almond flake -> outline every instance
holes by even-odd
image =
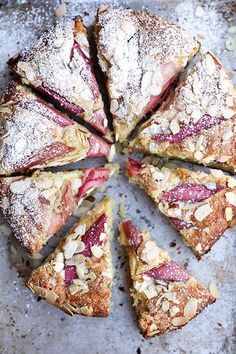
[[[77,248],[77,242],[72,240],[71,240],[65,244],[64,249],[64,255],[66,260],[69,259],[71,259],[75,252]]]
[[[92,307],[89,307],[85,306],[80,308],[81,314],[88,316],[92,316],[93,312],[93,311]]]
[[[220,293],[216,286],[217,285],[213,282],[210,282],[209,285],[209,290],[212,295],[217,299],[220,298]]]
[[[112,114],[116,114],[114,113],[118,110],[119,106],[118,101],[116,99],[112,99],[110,105],[110,111]]]
[[[196,209],[194,215],[196,219],[196,220],[201,221],[203,221],[207,216],[211,214],[213,210],[212,209],[208,203],[206,204],[205,204]]]
[[[77,195],[78,193],[79,188],[80,188],[82,183],[80,179],[76,179],[71,182],[71,187],[73,195]]]
[[[179,307],[175,306],[172,306],[170,310],[170,313],[172,317],[176,315],[180,310]]]
[[[115,147],[114,143],[113,145],[111,145],[109,154],[108,158],[108,162],[112,162],[114,158],[116,153]]]
[[[64,263],[64,256],[63,252],[59,252],[59,254],[58,252],[55,258],[55,262],[60,262]]]
[[[105,240],[107,237],[106,233],[104,232],[102,232],[99,237],[99,241],[101,242]]]
[[[85,244],[81,241],[77,241],[77,246],[76,253],[80,253],[84,251],[85,247]]]
[[[150,299],[154,297],[158,295],[156,294],[158,294],[155,286],[154,285],[153,283],[152,285],[151,285],[146,289],[143,291],[149,300]]]
[[[197,299],[193,298],[190,298],[186,304],[184,308],[184,316],[188,318],[191,318],[195,316],[197,311],[198,305]]]
[[[64,268],[64,261],[63,263],[61,262],[54,262],[53,267],[54,270],[58,273],[60,273]]]
[[[236,194],[232,192],[227,192],[225,195],[226,199],[231,205],[236,206]]]
[[[236,180],[232,177],[231,176],[228,180],[227,184],[229,188],[233,188],[236,187]]]
[[[71,294],[71,295],[75,295],[79,290],[79,287],[75,284],[73,283],[69,285],[69,290]]]
[[[162,304],[162,308],[163,312],[165,312],[169,310],[169,305],[170,305],[168,301],[163,301]]]
[[[225,210],[225,217],[226,221],[231,221],[233,217],[233,211],[231,207],[227,207]]]
[[[61,4],[55,11],[56,18],[57,17],[61,17],[66,15],[66,4],[64,3],[65,4]]]
[[[228,33],[232,34],[236,34],[236,25],[228,27]]]
[[[191,115],[191,117],[195,120],[199,120],[203,115],[203,113],[199,110],[194,110]]]
[[[211,105],[207,107],[206,112],[207,113],[212,117],[216,117],[218,113],[218,106],[216,105]]]
[[[122,21],[121,26],[121,28],[126,34],[130,36],[134,33],[135,29],[134,25],[131,22],[127,21]]]
[[[172,325],[177,327],[185,325],[189,320],[188,318],[184,317],[177,317],[175,318],[171,321]]]
[[[175,134],[179,133],[180,129],[180,127],[178,123],[174,118],[170,123],[170,126],[169,127],[172,133]]]
[[[86,229],[86,225],[85,224],[81,224],[77,226],[74,230],[74,232],[75,232],[77,236],[83,236],[85,233]]]
[[[235,114],[236,116],[236,113],[233,109],[224,107],[222,107],[221,112],[224,118],[227,119],[228,119],[234,116]]]
[[[98,258],[102,257],[103,253],[104,253],[101,247],[96,245],[95,245],[91,247],[91,251],[94,257],[95,256],[97,258]]]
[[[194,158],[199,161],[202,160],[202,159],[204,156],[202,152],[200,151],[196,151],[194,155]]]
[[[217,178],[222,178],[224,175],[223,171],[215,169],[212,169],[210,170],[212,175]]]

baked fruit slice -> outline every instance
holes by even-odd
[[[93,208],[88,214],[84,216],[75,224],[52,254],[47,258],[43,265],[33,271],[27,282],[27,286],[36,294],[63,310],[70,315],[79,314],[90,316],[108,316],[110,309],[111,285],[113,273],[112,267],[110,246],[112,235],[112,227],[113,221],[112,212],[113,202],[108,199],[104,199]]]
[[[210,53],[206,53],[196,65],[189,72],[186,78],[179,85],[175,91],[156,113],[147,122],[142,125],[136,138],[130,143],[129,150],[132,151],[136,150],[161,156],[186,160],[205,165],[210,165],[222,168],[227,170],[236,171],[236,157],[235,153],[236,141],[236,90],[233,86],[230,74],[224,68],[216,58]]]
[[[158,247],[155,241],[150,240],[150,236],[148,232],[137,229],[130,220],[120,224],[120,233],[119,240],[120,244],[126,246],[129,258],[130,270],[133,286],[131,290],[131,295],[133,299],[133,304],[137,313],[139,326],[145,338],[148,338],[181,328],[202,311],[207,306],[215,301],[215,298],[210,294],[206,288],[199,283],[184,269],[174,262],[164,250]]]
[[[224,175],[222,171],[218,170],[212,170],[210,174],[198,171],[197,172],[181,168],[156,167],[150,164],[143,164],[130,159],[128,163],[128,169],[129,181],[140,186],[157,204],[160,211],[165,215],[175,228],[179,231],[187,245],[191,247],[196,256],[200,259],[203,255],[207,253],[224,232],[230,225],[236,213],[236,180],[232,177]]]
[[[109,168],[92,168],[80,170],[60,172],[56,173],[36,171],[31,177],[25,177],[21,176],[15,177],[0,178],[0,206],[7,221],[17,239],[24,247],[28,253],[34,254],[40,251],[49,238],[55,234],[66,222],[69,217],[74,211],[79,203],[93,191],[97,187],[105,182],[115,172],[112,166]]]
[[[38,90],[51,98],[61,106],[81,117],[104,135],[109,134],[107,118],[104,111],[104,107],[101,94],[93,70],[89,52],[90,50],[86,30],[80,17],[76,17],[73,19],[63,19],[54,26],[43,32],[35,44],[28,47],[19,54],[9,60],[9,64],[13,71],[22,77],[23,82],[32,85]]]
[[[6,175],[17,172],[24,172],[31,169],[63,165],[71,162],[75,162],[85,158],[104,156],[109,160],[114,156],[114,146],[109,144],[99,137],[91,133],[85,128],[67,117],[37,96],[28,88],[13,81],[4,95],[0,105],[1,142],[0,151],[0,174]]]
[[[108,92],[110,97],[110,110],[113,115],[113,125],[117,140],[123,142],[132,131],[144,115],[151,111],[165,100],[173,83],[180,72],[198,51],[200,46],[195,38],[179,27],[170,23],[166,20],[150,13],[121,9],[116,9],[102,8],[98,12],[95,30],[96,34],[99,61],[102,69],[106,76]]]

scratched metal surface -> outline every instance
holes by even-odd
[[[124,155],[116,159],[121,164],[122,172],[117,179],[108,183],[107,188],[108,194],[115,198],[117,204],[115,212],[115,225],[121,220],[116,211],[120,203],[124,203],[127,213],[139,227],[149,229],[160,246],[166,248],[173,257],[206,286],[211,281],[215,282],[221,293],[220,299],[180,331],[146,341],[140,335],[132,308],[128,290],[130,286],[126,259],[123,251],[117,244],[117,230],[115,234],[113,248],[113,263],[116,270],[112,300],[113,304],[110,317],[105,319],[78,317],[71,318],[59,310],[43,301],[38,301],[24,286],[24,277],[36,263],[29,260],[11,236],[0,235],[0,354],[26,354],[30,353],[59,354],[65,353],[76,354],[140,353],[157,354],[169,353],[188,354],[219,354],[236,352],[234,325],[236,302],[235,296],[236,290],[235,229],[228,230],[211,252],[199,263],[190,251],[181,241],[178,235],[157,211],[154,205],[146,195],[136,187],[128,184],[124,172]],[[236,52],[230,52],[225,49],[225,41],[234,35],[227,34],[227,27],[236,23],[236,5],[234,1],[127,1],[107,1],[103,3],[152,11],[161,15],[190,30],[201,38],[204,48],[209,49],[219,56],[223,63],[236,74]],[[30,3],[26,1],[0,1],[0,37],[1,41],[0,60],[0,88],[2,93],[9,79],[9,74],[5,64],[7,59],[21,49],[43,28],[55,20],[54,11],[60,1],[41,1],[37,0]],[[82,14],[87,25],[91,24],[97,7],[101,5],[101,1],[78,1],[67,1],[68,15]],[[55,236],[43,253],[48,253],[60,238]],[[88,165],[88,163],[80,163],[72,167]],[[102,165],[104,160],[100,160],[95,163]],[[73,224],[73,217],[68,224]],[[15,248],[10,245],[14,242]]]

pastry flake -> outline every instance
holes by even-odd
[[[211,295],[207,289],[198,282],[184,269],[171,259],[165,250],[158,247],[155,241],[151,240],[148,232],[137,229],[130,220],[120,224],[119,228],[120,232],[119,241],[121,245],[126,246],[129,258],[130,270],[132,281],[131,295],[133,299],[133,304],[138,317],[138,323],[142,333],[146,339],[150,338],[157,335],[161,335],[167,332],[179,329],[195,317],[207,306],[215,301],[215,298]]]
[[[112,212],[113,202],[108,199],[104,199],[99,203],[86,215],[82,217],[72,228],[54,251],[39,268],[35,269],[30,276],[27,282],[27,286],[36,294],[44,298],[50,303],[55,305],[70,315],[79,314],[87,316],[105,317],[109,315],[111,291],[110,289],[113,275],[110,246],[112,235],[112,229],[113,219]]]

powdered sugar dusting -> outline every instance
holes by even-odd
[[[120,10],[108,10],[99,14],[99,20],[97,26],[98,44],[101,67],[108,77],[108,84],[110,96],[112,100],[111,110],[117,119],[122,120],[127,124],[136,117],[136,122],[141,118],[144,111],[152,96],[157,96],[162,93],[163,88],[169,80],[177,74],[179,70],[185,66],[189,58],[197,49],[198,45],[195,39],[183,30],[161,18],[154,15],[142,12],[118,9]],[[118,101],[118,105],[113,104]]]

